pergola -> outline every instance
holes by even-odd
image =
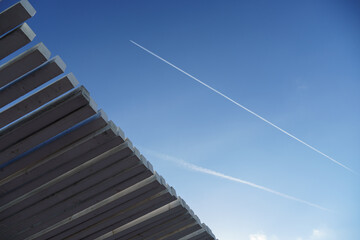
[[[17,240],[44,239],[170,239],[192,240],[199,239],[215,239],[209,228],[203,224],[188,206],[153,168],[150,164],[124,135],[123,131],[110,121],[102,110],[98,110],[88,91],[82,86],[78,86],[78,82],[72,74],[64,74],[66,66],[58,55],[50,59],[50,52],[43,43],[39,43],[0,66],[0,238]],[[35,14],[35,10],[27,0],[23,0],[3,11],[0,15],[0,61],[34,40],[35,34],[25,22]],[[49,84],[56,77],[60,78]]]

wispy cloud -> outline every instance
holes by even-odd
[[[301,199],[285,194],[257,184],[224,174],[219,172],[190,163],[182,159],[171,156],[161,153],[149,150],[145,150],[148,154],[153,156],[153,157],[168,161],[170,161],[179,165],[187,169],[198,172],[203,173],[221,178],[229,180],[235,182],[244,184],[264,191],[280,196],[284,198],[299,202],[307,205],[313,207],[326,211],[332,211],[328,209],[321,206]]]
[[[334,231],[331,229],[325,226],[322,227],[313,229],[312,233],[310,237],[310,240],[331,240],[336,239],[336,235]]]
[[[237,102],[224,94],[210,86],[178,67],[161,57],[146,48],[135,42],[131,40],[130,41],[130,42],[145,51],[164,62],[174,68],[191,78],[209,89],[223,97],[234,104],[250,113],[268,124],[287,135],[297,141],[301,143],[309,148],[325,157],[340,166],[354,173],[355,173],[352,169],[343,164],[329,156],[312,146],[291,134],[266,119],[254,112]]]
[[[265,234],[261,234],[257,233],[258,234],[250,234],[249,236],[249,240],[267,240],[267,236]]]
[[[318,228],[314,228],[311,233],[308,237],[298,237],[297,240],[336,240],[337,238],[335,232],[331,229],[325,226]]]
[[[269,237],[265,234],[261,233],[257,233],[255,234],[250,234],[249,236],[249,240],[279,240],[277,236],[273,236],[275,235]]]

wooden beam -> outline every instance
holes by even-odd
[[[96,112],[91,106],[87,105],[65,116],[54,123],[46,127],[19,141],[0,152],[0,157],[2,165],[3,164],[26,153],[28,151],[45,142],[66,130],[71,128],[75,125],[86,119],[92,115],[96,113]]]
[[[44,224],[43,220],[45,216],[49,217],[45,224],[54,223],[66,217],[92,205],[126,188],[153,175],[143,165],[139,164],[133,167],[127,169],[121,167],[121,162],[130,161],[135,162],[136,157],[132,156],[120,161],[119,162],[78,181],[73,181],[78,175],[82,175],[84,171],[89,173],[92,169],[88,168],[74,175],[72,179],[67,178],[59,183],[48,188],[34,195],[12,207],[12,212],[15,209],[23,209],[19,213],[6,218],[6,223],[11,224],[20,223],[24,226],[40,222]],[[121,169],[120,173],[113,175],[114,171]],[[29,206],[29,202],[34,203]],[[25,209],[26,205],[30,207]],[[0,216],[4,215],[0,212]],[[60,192],[58,189],[62,189]]]
[[[36,35],[26,23],[22,24],[22,25],[10,32],[0,38],[0,60],[6,57],[17,50],[21,48],[29,43],[34,39]]]
[[[30,3],[26,0],[21,0],[21,1],[11,6],[2,12],[0,14],[0,36],[4,34],[14,28],[28,19],[35,15],[36,11],[35,10]]]
[[[60,227],[74,220],[79,218],[104,206],[133,192],[157,180],[155,175],[150,177],[123,190],[118,192],[115,194],[89,207],[75,214],[68,218],[64,219],[60,222],[31,236],[26,238],[26,240],[30,240],[37,239],[40,237],[56,228]]]
[[[29,49],[23,53],[15,57],[9,61],[0,66],[0,88],[18,78],[49,60],[50,56],[50,52],[43,43],[40,43]]]
[[[63,227],[57,231],[52,233],[52,235],[46,235],[38,239],[43,240],[47,239],[51,236],[53,240],[59,240],[67,238],[73,238],[78,239],[85,238],[90,235],[106,228],[112,228],[123,225],[159,208],[177,199],[168,189],[159,192],[158,188],[156,188],[136,196],[128,201],[121,199],[105,206],[97,211],[92,212],[86,215],[82,218],[68,226],[65,232]]]
[[[69,129],[59,134],[37,146],[22,154],[1,165],[2,169],[0,173],[0,178],[9,176],[25,168],[31,167],[49,156],[63,148],[68,146],[87,135],[103,127],[107,124],[107,120],[101,111],[97,113],[97,114],[83,121]],[[4,206],[1,206],[0,209],[3,209]]]
[[[56,57],[34,70],[29,73],[5,86],[5,87],[0,89],[0,107],[2,107],[31,91],[50,80],[59,75],[63,73],[66,67],[65,63],[61,59],[58,55]]]
[[[124,196],[122,198],[117,199],[123,203],[130,201],[135,197],[133,196],[141,196],[146,193],[149,192],[156,193],[160,192],[164,190],[164,186],[159,185],[159,183],[155,181],[151,183],[150,183],[143,187]],[[51,217],[51,220],[47,221],[42,221],[36,222],[36,227],[34,227],[28,231],[24,232],[24,234],[18,234],[19,238],[17,237],[14,239],[23,239],[29,236],[29,234],[36,234],[36,233],[54,225],[58,222],[62,221],[62,220],[67,218],[71,215],[67,215],[68,217],[64,217],[64,214],[57,216],[54,218]],[[76,234],[76,236],[72,235],[70,239],[80,239],[79,237],[82,235],[87,235],[86,231],[81,234]],[[80,211],[75,211],[73,214],[80,212],[84,209],[82,207]],[[29,220],[28,223],[32,223]],[[89,239],[86,236],[85,239]],[[89,212],[88,214],[89,214],[93,212]],[[99,200],[97,203],[100,202]],[[52,216],[54,215],[49,215]]]
[[[174,201],[143,216],[128,223],[110,231],[97,237],[96,240],[109,239],[121,239],[126,236],[136,236],[138,229],[145,230],[149,229],[160,223],[162,223],[172,218],[186,213],[186,209],[185,209],[182,204],[180,199]],[[94,236],[88,236],[91,238]]]
[[[181,238],[178,240],[215,240],[215,237],[211,231],[205,224],[201,224],[202,228]]]
[[[74,111],[87,105],[89,105],[93,108],[93,112],[96,111],[97,107],[95,103],[91,99],[88,92],[83,86],[77,88],[49,104],[31,113],[25,117],[1,130],[0,131],[0,151],[2,151],[10,146],[23,139],[29,136],[43,128],[53,123]]]
[[[123,145],[120,145],[101,154],[78,166],[70,171],[63,174],[30,192],[24,193],[24,195],[19,198],[0,207],[0,211],[4,211],[6,209],[15,206],[15,208],[24,209],[32,204],[36,203],[39,205],[39,209],[46,209],[48,205],[62,201],[65,196],[64,194],[70,194],[67,196],[72,196],[74,189],[82,189],[98,184],[100,180],[109,179],[106,177],[112,177],[104,175],[98,182],[94,180],[87,182],[86,179],[91,176],[97,176],[102,173],[106,173],[110,166],[109,165],[120,162],[127,166],[133,166],[137,164],[135,155],[128,155],[133,153],[129,149],[128,144]],[[51,195],[53,196],[42,204],[38,204],[40,200]],[[23,211],[20,216],[29,217]],[[129,177],[128,174],[126,176],[122,176],[119,180]],[[61,190],[62,190],[62,194],[53,195]],[[0,219],[3,219],[4,215],[0,212]],[[75,182],[79,182],[79,184],[71,185]],[[15,212],[18,210],[13,210],[10,212]],[[104,168],[105,172],[100,171]],[[101,190],[105,190],[102,187]]]
[[[173,232],[173,233],[163,237],[159,238],[159,240],[178,240],[178,239],[187,235],[200,229],[201,229],[201,225],[197,224],[198,223],[194,223],[183,227]]]
[[[112,148],[117,144],[121,144],[124,140],[117,134],[112,125],[107,125],[107,126],[86,136],[64,150],[55,153],[33,166],[31,166],[13,174],[0,181],[0,206],[9,202],[41,186],[91,159]]]
[[[135,236],[139,235],[143,237],[144,240],[147,235],[150,239],[157,239],[161,240],[165,239],[168,240],[177,239],[201,228],[201,224],[198,218],[194,214],[192,210],[189,207],[184,201],[180,199],[180,200],[185,211],[185,213],[177,216],[175,214],[168,218],[167,217],[165,222],[163,218],[157,222],[154,218],[151,223],[151,227],[143,227],[145,226],[140,227],[135,231],[133,231],[127,234],[121,236],[125,239],[136,239]],[[183,221],[188,218],[192,220],[190,224],[184,224],[178,228],[173,229],[170,233],[158,234],[166,230],[169,230],[170,226],[174,226],[174,224],[179,223]],[[159,237],[153,238],[149,237],[153,234],[161,235]]]
[[[138,240],[157,239],[161,239],[174,234],[189,226],[194,224],[194,219],[191,218],[191,215],[186,213],[187,214],[181,215],[155,227],[143,232],[137,236],[132,239],[133,240]]]
[[[39,90],[26,98],[20,102],[0,112],[0,128],[1,128],[23,116],[32,111],[56,98],[70,90],[74,88],[78,83],[78,82],[72,73],[71,73],[59,79],[53,83]]]

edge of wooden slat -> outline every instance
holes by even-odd
[[[11,65],[19,61],[30,54],[36,51],[37,50],[43,55],[46,60],[50,59],[51,53],[47,47],[41,42],[40,42],[26,51],[18,55],[0,66],[0,71],[1,71]]]
[[[36,12],[36,11],[33,7],[29,2],[28,0],[22,0],[18,2],[9,7],[1,12],[0,15],[8,11],[14,7],[15,7],[20,4],[26,11],[30,17],[34,16]]]
[[[34,39],[36,35],[33,31],[29,26],[27,23],[23,23],[20,27],[19,29],[23,32],[25,36],[27,36],[30,42]]]
[[[69,79],[70,82],[74,87],[78,85],[79,83],[79,82],[76,77],[75,77],[73,73],[70,73],[65,76]]]
[[[36,14],[36,10],[34,8],[29,2],[28,0],[21,0],[19,3],[22,5],[29,15],[31,17],[32,17]]]

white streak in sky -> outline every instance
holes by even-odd
[[[237,102],[224,94],[208,85],[195,77],[176,66],[149,50],[137,43],[131,40],[129,40],[130,42],[152,55],[186,75],[216,93],[220,95],[231,102],[245,110],[255,116],[272,126],[282,132],[299,142],[311,149],[327,158],[333,162],[346,169],[351,172],[355,173],[352,169],[337,161],[331,157],[320,151],[319,150],[303,141],[291,134],[281,128],[264,118],[247,108]]]
[[[240,183],[271,193],[282,197],[288,199],[302,203],[307,205],[313,207],[326,211],[332,212],[332,211],[328,209],[318,205],[298,198],[282,193],[276,191],[266,187],[261,186],[251,182],[246,181],[241,179],[226,175],[222,173],[218,172],[202,167],[198,166],[175,157],[160,153],[152,151],[146,151],[148,154],[160,159],[173,162],[187,169],[194,171],[203,173],[221,178],[229,180],[235,182]]]

